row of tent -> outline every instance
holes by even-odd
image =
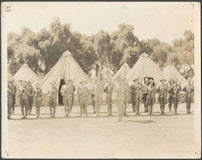
[[[47,93],[49,89],[50,85],[50,83],[54,81],[58,85],[60,85],[61,79],[72,79],[76,85],[81,81],[87,81],[89,85],[92,83],[92,79],[86,74],[75,60],[72,55],[69,51],[66,51],[51,70],[47,73],[45,77],[41,78],[26,64],[23,65],[13,77],[12,77],[10,73],[8,73],[8,79],[13,79],[15,84],[18,85],[20,80],[30,81],[33,83],[39,82],[41,86],[43,93]],[[172,78],[178,78],[179,82],[181,82],[182,87],[186,85],[187,84],[187,80],[172,66],[168,66],[164,69],[163,73],[160,69],[157,64],[153,62],[147,54],[143,53],[144,54],[140,55],[139,59],[132,69],[131,69],[127,63],[124,63],[119,70],[113,77],[112,80],[116,80],[115,79],[120,76],[122,77],[126,77],[129,83],[131,83],[134,78],[138,77],[142,79],[146,76],[153,77],[155,81],[159,81],[160,79],[164,78],[168,80]]]

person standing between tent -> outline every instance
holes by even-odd
[[[174,113],[177,114],[177,110],[179,101],[179,93],[181,90],[180,84],[178,84],[178,79],[175,79],[173,86],[173,97],[174,109]]]
[[[151,115],[153,110],[153,106],[155,102],[155,97],[156,89],[155,84],[153,78],[150,78],[149,81],[149,86],[148,84],[147,89],[148,95],[147,96],[146,103],[148,106],[149,115]]]
[[[95,99],[96,89],[96,80],[93,80],[93,82],[91,92],[91,98],[93,110],[93,113],[96,113],[95,105],[96,101]]]
[[[96,82],[96,86],[95,99],[96,113],[97,116],[99,116],[101,106],[102,102],[103,94],[103,89],[102,82],[98,80]]]
[[[111,80],[109,79],[108,78],[107,84],[105,86],[104,91],[106,94],[106,99],[107,107],[108,115],[112,115],[112,95],[114,86],[113,85]]]
[[[14,105],[14,99],[13,98],[15,94],[16,90],[15,86],[13,84],[13,80],[10,80],[8,83],[8,91],[7,95],[8,99],[8,119],[10,119],[12,112],[12,110],[14,114],[14,109],[13,111]]]
[[[90,91],[87,87],[87,83],[88,82],[84,81],[79,83],[81,84],[77,91],[79,99],[80,107],[80,115],[81,117],[84,109],[84,112],[87,118],[88,114],[87,107],[88,105],[90,93]]]
[[[70,111],[71,113],[72,109],[74,102],[74,93],[76,89],[73,83],[73,81],[74,80],[70,79],[70,84],[73,85],[72,99],[72,102],[70,107]]]
[[[69,82],[71,81],[70,80],[66,80],[64,85],[62,86],[61,91],[60,91],[63,97],[64,108],[65,112],[65,117],[69,117],[68,116],[70,113],[71,108],[72,104],[72,97],[74,90],[73,84]]]
[[[194,92],[194,87],[191,80],[192,79],[188,79],[188,83],[183,89],[184,93],[185,91],[186,93],[185,99],[186,103],[187,114],[188,114],[192,113],[190,112],[191,106],[192,97]]]
[[[160,108],[161,114],[164,114],[164,112],[167,96],[167,88],[165,84],[166,79],[165,81],[165,79],[161,79],[160,82],[160,84],[157,89],[157,93],[159,93],[159,95],[158,99],[160,103]]]
[[[20,104],[23,117],[22,116],[23,120],[25,118],[27,118],[28,111],[29,105],[29,92],[27,88],[27,83],[25,81],[22,83],[22,87],[19,92],[20,100]]]
[[[124,114],[125,103],[124,105],[125,99],[125,92],[124,90],[125,86],[124,81],[120,76],[117,78],[117,82],[115,86],[116,98],[117,107],[118,109],[119,121],[122,121],[122,118]]]
[[[170,113],[172,109],[173,97],[174,94],[173,89],[173,81],[174,80],[170,79],[167,85],[168,101],[169,111]]]
[[[133,83],[130,87],[131,96],[132,106],[133,111],[136,112],[136,115],[139,115],[139,108],[141,99],[140,99],[141,97],[142,87],[140,83],[139,82],[139,78],[135,78],[133,81]]]
[[[34,89],[33,89],[31,81],[28,81],[27,84],[27,89],[29,94],[28,97],[29,105],[28,110],[28,114],[31,114],[33,102],[33,99]]]
[[[144,103],[144,110],[145,108],[144,112],[148,112],[148,107],[147,100],[148,92],[148,88],[147,90],[149,83],[149,77],[144,77],[144,81],[143,90],[143,94],[142,99]]]
[[[124,88],[124,115],[126,115],[128,100],[129,86],[127,82],[127,81],[126,77],[123,77],[122,80],[123,80]]]
[[[13,99],[13,103],[11,107],[11,113],[14,114],[15,108],[15,102],[16,90],[17,92],[16,87],[13,82],[15,81],[11,80],[10,79],[11,84],[10,82],[10,87],[12,88],[13,94],[12,95]]]
[[[53,83],[49,83],[51,84],[51,88],[48,92],[49,100],[50,113],[51,117],[55,117],[56,109],[57,100],[58,90],[56,86],[56,83],[55,82],[51,82]]]
[[[34,90],[34,97],[35,101],[36,113],[37,117],[35,118],[39,118],[40,114],[40,110],[42,98],[42,91],[40,87],[40,84],[38,83],[37,82],[36,87]]]

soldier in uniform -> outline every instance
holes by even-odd
[[[72,97],[74,90],[73,82],[72,84],[70,81],[71,80],[66,80],[65,84],[62,86],[61,91],[60,91],[63,96],[63,100],[65,113],[65,117],[69,117],[68,116],[71,110],[72,106]]]
[[[81,117],[84,109],[84,112],[87,118],[88,114],[87,107],[88,105],[90,93],[90,90],[88,89],[85,81],[79,83],[82,85],[79,87],[77,92],[78,92],[79,101],[80,105],[80,115]]]
[[[153,106],[155,102],[155,97],[156,89],[153,78],[150,78],[149,81],[149,85],[147,86],[147,90],[148,96],[147,94],[146,104],[148,105],[149,115],[151,115],[152,114]]]
[[[140,83],[139,82],[139,78],[135,78],[133,81],[133,83],[130,87],[131,96],[132,106],[133,111],[136,112],[136,115],[139,115],[139,110],[140,102],[141,98],[140,100],[142,89],[142,87]]]
[[[93,111],[93,113],[96,113],[95,105],[96,99],[95,101],[96,87],[96,82],[94,79],[91,91],[91,96]]]
[[[103,87],[101,81],[97,81],[96,86],[95,101],[96,99],[95,103],[96,109],[96,115],[99,116],[101,104],[102,103],[103,91]]]
[[[56,83],[55,82],[51,82],[53,83],[49,83],[51,84],[51,88],[48,93],[49,98],[49,102],[50,112],[51,117],[55,117],[56,110],[56,106],[57,100],[58,90],[56,86]]]
[[[13,114],[14,112],[14,99],[13,98],[15,94],[16,90],[15,85],[14,87],[13,82],[11,79],[8,83],[8,94],[7,92],[8,100],[8,118],[9,120],[12,113],[12,108],[13,110]]]
[[[161,115],[162,114],[164,114],[165,104],[166,104],[167,92],[167,88],[165,84],[166,79],[165,81],[165,79],[161,79],[160,82],[160,84],[158,88],[157,89],[158,94],[159,92],[159,97],[158,97],[160,104]]]
[[[28,111],[29,105],[29,98],[28,100],[29,96],[28,98],[29,94],[29,91],[28,91],[26,82],[25,81],[22,83],[22,87],[19,93],[20,97],[20,104],[23,117],[21,118],[25,119],[23,118],[27,118]]]
[[[73,89],[72,96],[72,103],[70,109],[70,113],[72,111],[72,107],[74,103],[74,93],[76,89],[74,84],[73,84],[73,80],[71,78],[70,81],[71,85],[73,85]]]
[[[127,80],[124,76],[122,79],[124,84],[124,95],[125,93],[124,98],[125,98],[124,101],[124,115],[126,115],[127,106],[128,100],[128,95],[130,87],[129,86],[127,82]]]
[[[104,91],[106,94],[106,99],[107,107],[108,115],[112,115],[112,94],[114,86],[113,85],[111,80],[108,80],[106,85],[105,86]]]
[[[11,109],[11,113],[14,114],[15,108],[15,101],[16,91],[16,87],[13,83],[13,80],[9,81],[11,82],[10,85],[12,87],[13,95],[12,93],[13,100],[13,104]]]
[[[148,93],[147,90],[149,83],[149,77],[145,76],[147,77],[144,77],[144,83],[143,90],[143,94],[142,99],[144,103],[144,108],[145,108],[144,112],[148,112],[148,105],[146,100],[147,100]]]
[[[183,89],[184,93],[185,91],[186,93],[185,99],[186,103],[187,114],[188,114],[192,113],[190,111],[192,98],[194,91],[194,87],[191,81],[191,79],[188,79],[188,83]]]
[[[33,102],[33,99],[34,89],[33,89],[31,81],[28,81],[27,84],[28,93],[29,93],[28,97],[29,105],[28,110],[28,114],[31,114]]]
[[[124,108],[125,95],[124,86],[125,88],[124,80],[120,77],[117,78],[117,83],[115,87],[115,92],[117,93],[116,96],[116,101],[118,110],[119,120],[120,121],[122,121],[122,118],[124,114],[124,110],[125,106]]]
[[[174,80],[170,79],[167,85],[168,99],[168,104],[170,113],[171,112],[173,100],[173,93],[174,95],[173,90],[173,81]]]
[[[35,101],[36,113],[38,119],[40,115],[40,110],[42,98],[42,91],[40,87],[40,84],[38,83],[37,82],[36,87],[34,91],[34,95]]]
[[[177,114],[177,110],[179,101],[179,93],[181,89],[180,85],[178,84],[178,80],[177,78],[174,82],[173,87],[173,97],[174,109],[174,113]]]

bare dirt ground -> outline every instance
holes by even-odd
[[[159,113],[159,104],[154,105],[154,115],[150,116],[143,112],[143,106],[141,103],[140,110],[141,112],[139,116],[135,116],[129,103],[127,109],[128,115],[124,117],[123,123],[118,121],[116,104],[113,105],[113,116],[107,116],[106,110],[106,106],[102,106],[100,117],[96,117],[92,112],[92,106],[88,106],[89,113],[89,117],[79,117],[79,113],[80,111],[78,106],[73,106],[72,114],[70,118],[64,118],[64,110],[63,106],[57,106],[56,118],[50,118],[49,111],[49,107],[41,107],[41,119],[35,119],[35,107],[33,107],[32,115],[29,115],[29,119],[21,120],[21,114],[20,107],[16,107],[16,113],[13,117],[13,120],[8,120],[8,131],[9,157],[22,158],[26,158],[30,157],[35,158],[104,158],[117,158],[166,157],[190,157],[194,155],[194,108],[194,104],[192,104],[192,114],[186,114],[186,108],[184,103],[179,105],[179,114],[168,113],[168,107],[166,104],[166,115],[160,116]]]

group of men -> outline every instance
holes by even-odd
[[[140,103],[144,103],[144,111],[151,115],[153,110],[153,106],[156,101],[156,93],[158,93],[158,100],[160,104],[160,114],[165,114],[164,112],[166,103],[168,102],[169,111],[171,112],[173,104],[175,115],[177,111],[179,100],[179,93],[183,90],[186,94],[186,105],[187,113],[190,113],[191,103],[194,91],[193,85],[190,79],[188,79],[188,84],[182,89],[177,79],[171,79],[166,83],[166,79],[161,79],[159,85],[155,85],[153,77],[144,77],[144,82],[142,85],[140,78],[136,78],[133,80],[133,84],[129,85],[126,78],[122,77],[118,77],[115,81],[109,80],[105,83],[99,80],[94,80],[90,89],[87,85],[87,81],[81,81],[76,88],[73,81],[74,80],[70,79],[65,80],[65,84],[58,91],[58,87],[55,82],[52,82],[50,90],[48,91],[50,112],[51,117],[55,117],[57,102],[58,92],[60,92],[63,97],[63,101],[65,114],[65,117],[68,117],[71,112],[74,101],[75,90],[79,102],[80,108],[80,117],[84,114],[88,117],[88,113],[87,108],[91,103],[93,108],[93,113],[99,116],[102,103],[103,103],[103,93],[106,92],[106,99],[107,109],[108,115],[112,115],[112,96],[115,91],[116,95],[116,102],[118,110],[119,116],[119,120],[121,121],[123,116],[127,114],[127,107],[129,96],[131,96],[132,109],[136,115],[139,115]],[[37,118],[40,116],[40,109],[42,98],[42,91],[38,82],[34,89],[31,82],[22,81],[19,91],[20,104],[23,118],[27,118],[27,115],[31,113],[34,98],[35,102]],[[16,88],[13,84],[13,81],[9,81],[8,88],[8,119],[14,113],[14,109]]]

